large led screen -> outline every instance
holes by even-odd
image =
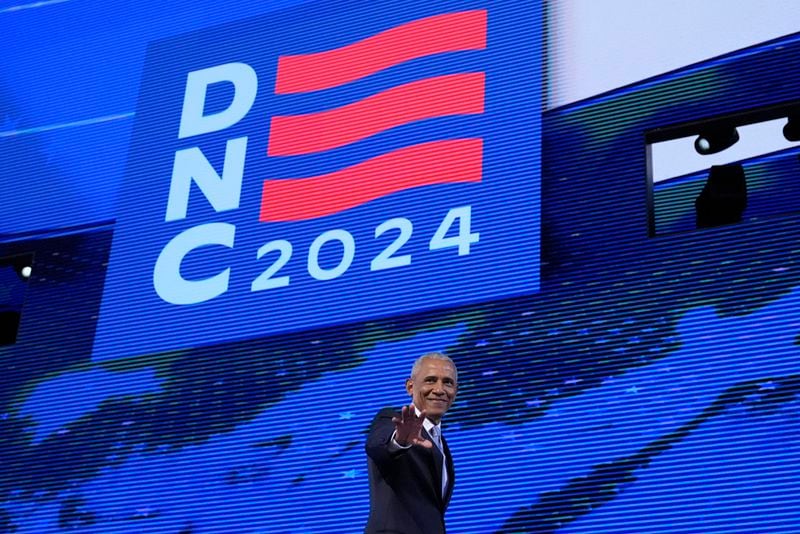
[[[800,37],[790,28],[800,11],[785,2],[703,3],[689,19],[654,3],[611,1],[519,2],[506,0],[419,2],[341,0],[106,4],[78,0],[0,5],[7,54],[0,55],[0,152],[7,209],[0,217],[3,330],[0,358],[0,533],[345,534],[364,532],[370,505],[365,439],[377,411],[410,402],[404,386],[416,357],[435,350],[448,354],[458,365],[458,397],[442,423],[456,469],[446,532],[507,534],[794,533],[800,531],[797,410],[800,330],[798,220]],[[699,21],[729,25],[690,41]],[[759,31],[740,32],[755,20]]]
[[[124,187],[119,205],[96,342],[96,360],[220,342],[535,292],[538,286],[540,94],[541,8],[498,2],[461,2],[430,4],[322,2],[204,30],[150,45],[146,59]]]

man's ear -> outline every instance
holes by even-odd
[[[408,394],[413,397],[413,380],[410,378],[406,380],[406,389]]]

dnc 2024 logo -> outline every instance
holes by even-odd
[[[93,356],[101,360],[237,340],[531,293],[538,289],[541,8],[497,2],[442,2],[410,7],[400,2],[330,2],[319,2],[157,43],[148,52],[122,202],[119,210]]]

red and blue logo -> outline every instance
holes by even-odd
[[[225,342],[528,294],[538,290],[541,73],[541,6],[510,6],[500,1],[446,2],[414,7],[398,1],[321,1],[317,3],[152,44],[149,51],[135,126],[129,169],[115,233],[96,339],[95,359],[103,360]]]
[[[265,180],[260,220],[264,222],[300,220],[330,215],[402,190],[441,183],[481,182],[482,138],[467,138],[433,141],[400,148],[337,171],[321,175],[287,180]],[[485,101],[485,72],[465,72],[432,77],[407,82],[341,107],[310,113],[272,117],[267,153],[271,156],[296,156],[332,150],[406,124],[444,116],[483,114]],[[410,22],[341,48],[304,55],[283,56],[279,58],[275,88],[277,95],[322,91],[353,82],[402,63],[437,54],[486,49],[487,10],[476,10],[438,15]]]

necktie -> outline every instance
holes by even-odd
[[[446,458],[441,438],[440,428],[437,426],[432,426],[429,432],[434,443],[441,453],[442,455],[442,474],[441,478],[442,482],[441,491],[441,495],[444,497],[448,480],[446,466]]]

